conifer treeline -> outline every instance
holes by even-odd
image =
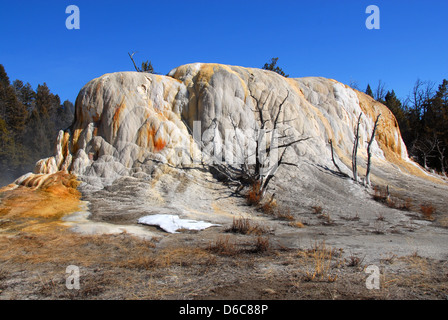
[[[410,156],[428,170],[433,169],[445,175],[448,167],[448,80],[444,79],[438,87],[431,81],[425,81],[417,80],[408,97],[402,100],[398,99],[393,89],[386,92],[384,84],[380,81],[374,94],[369,84],[364,92],[371,96],[376,100],[384,104],[392,111],[396,118],[404,141]]]
[[[32,171],[37,160],[50,156],[54,153],[54,145],[57,132],[70,126],[73,120],[74,108],[73,104],[68,100],[61,103],[59,96],[52,93],[45,83],[39,86],[34,91],[29,83],[24,84],[21,80],[10,81],[4,67],[0,63],[0,186],[25,173]]]

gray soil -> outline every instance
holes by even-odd
[[[270,192],[275,194],[277,205],[274,214],[247,204],[245,197],[234,194],[232,189],[204,170],[194,169],[185,170],[162,167],[146,178],[124,177],[100,191],[82,191],[86,206],[85,211],[65,218],[79,240],[77,247],[68,249],[68,253],[31,263],[22,263],[31,255],[37,255],[56,240],[42,239],[39,246],[30,243],[30,251],[0,262],[0,299],[270,299],[448,299],[447,245],[448,239],[447,216],[448,183],[441,181],[437,183],[391,170],[374,168],[374,184],[386,180],[396,207],[410,198],[407,210],[396,209],[373,199],[374,191],[337,174],[329,168],[304,163],[299,169],[281,168],[273,182]],[[208,221],[222,225],[197,232],[185,230],[171,235],[156,227],[136,224],[139,217],[158,213],[177,214],[184,218]],[[68,264],[81,265],[81,290],[67,290],[65,286],[65,269]],[[366,289],[366,268],[370,265],[378,266],[380,273],[380,289]],[[246,235],[231,231],[233,220],[247,217],[254,229]],[[436,210],[431,219],[425,218],[420,211],[420,204],[431,204]],[[10,245],[17,241],[28,241],[25,234],[11,240]],[[302,222],[303,227],[292,226],[290,222]],[[65,241],[57,240],[62,251]]]

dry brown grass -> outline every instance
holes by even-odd
[[[249,205],[256,205],[260,204],[261,200],[262,200],[261,183],[257,181],[251,185],[246,195],[246,200]]]
[[[284,210],[279,210],[276,215],[276,218],[280,220],[284,220],[289,221],[291,222],[295,220],[295,218],[293,214],[292,214],[290,209],[288,208]]]
[[[226,231],[230,232],[237,233],[248,235],[260,235],[271,232],[270,231],[267,227],[266,227],[259,224],[255,223],[251,220],[247,218],[233,218],[232,226]]]
[[[414,208],[412,199],[408,197],[404,199],[400,196],[391,196],[388,192],[387,188],[376,186],[374,188],[374,192],[373,196],[372,196],[374,200],[384,204],[389,207],[392,208],[405,211],[410,211]]]
[[[411,198],[406,198],[406,199],[399,204],[398,203],[397,209],[405,211],[411,211],[413,209],[413,205],[412,202],[413,202]]]
[[[335,223],[333,219],[331,218],[330,214],[326,213],[322,213],[317,217],[322,220],[322,225],[326,226],[330,226],[335,225]]]
[[[302,222],[298,221],[291,221],[287,224],[290,226],[296,228],[304,228],[305,226]]]
[[[230,236],[225,236],[227,237],[218,237],[218,238],[214,243],[210,244],[209,243],[208,250],[211,252],[216,253],[221,255],[232,256],[233,256],[239,253],[239,251],[237,248],[236,244],[232,241],[230,240]]]
[[[332,274],[332,262],[334,262],[334,259],[337,254],[336,250],[326,246],[325,241],[319,242],[321,243],[315,242],[311,249],[299,251],[299,256],[305,259],[306,266],[307,264],[311,268],[305,271],[303,277],[303,281],[314,281],[333,282],[337,280],[337,275]]]
[[[271,201],[267,201],[260,206],[261,211],[266,214],[271,215],[275,215],[276,211],[278,210],[278,206],[276,201],[273,199],[269,200]]]
[[[112,264],[117,266],[128,263],[151,254],[155,244],[154,242],[125,235],[97,235],[85,236],[67,232],[66,228],[53,228],[50,232],[30,233],[19,233],[11,237],[0,236],[0,256],[1,261],[9,261],[17,263],[31,264],[35,264],[55,262],[68,265],[73,264],[84,266],[89,266],[95,264]]]
[[[258,236],[256,239],[255,247],[254,252],[259,253],[268,252],[271,247],[270,242],[268,237],[264,237]]]
[[[312,206],[312,210],[313,214],[319,215],[322,214],[323,208],[320,206]]]
[[[433,215],[435,214],[436,210],[434,206],[430,204],[422,204],[420,207],[420,211],[425,219],[431,221],[435,219]]]

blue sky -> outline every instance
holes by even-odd
[[[92,79],[106,73],[134,70],[127,53],[137,51],[135,58],[138,62],[150,59],[156,71],[165,74],[179,65],[196,62],[212,62],[250,67],[260,67],[272,57],[279,57],[279,64],[291,77],[320,76],[335,79],[347,84],[355,80],[363,91],[369,81],[373,89],[380,79],[386,83],[387,89],[394,89],[399,97],[406,97],[417,79],[434,81],[437,85],[448,76],[448,0],[405,1],[397,0],[359,0],[275,1],[253,0],[125,1],[74,1],[57,0],[51,1],[0,1],[0,64],[4,65],[11,80],[18,79],[31,83],[34,88],[45,81],[52,91],[73,102],[82,86]],[[369,30],[365,27],[366,7],[373,4],[380,8],[380,30]],[[68,30],[65,25],[67,5],[76,4],[80,10],[80,30]]]

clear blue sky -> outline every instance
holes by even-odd
[[[394,89],[399,97],[406,97],[417,78],[434,81],[437,85],[448,76],[448,0],[407,1],[395,0],[351,0],[283,1],[245,0],[119,1],[92,0],[88,1],[17,1],[1,0],[0,5],[0,64],[4,65],[11,80],[18,79],[31,83],[34,88],[45,81],[53,92],[59,94],[62,100],[68,99],[74,102],[78,92],[89,80],[110,72],[134,70],[127,52],[137,51],[136,61],[151,60],[156,71],[165,74],[179,65],[196,62],[213,62],[250,67],[260,67],[272,57],[279,57],[279,64],[291,77],[318,76],[332,78],[347,84],[356,80],[363,91],[368,82],[374,87],[380,79],[386,83],[388,89]],[[365,27],[366,7],[372,3],[380,8],[380,30],[369,30]],[[65,25],[67,5],[76,4],[80,10],[80,30],[68,30]]]

